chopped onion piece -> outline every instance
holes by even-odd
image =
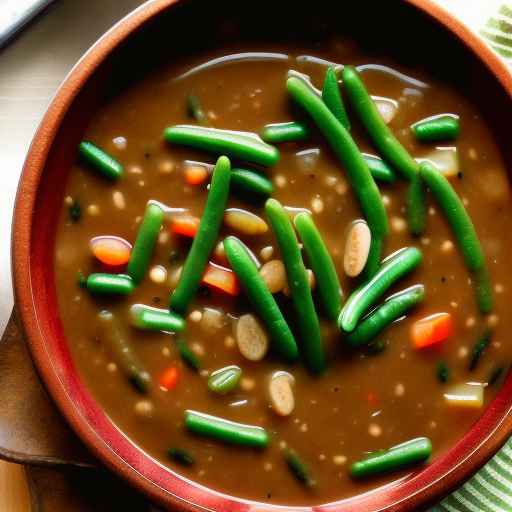
[[[378,110],[385,123],[388,124],[392,121],[396,114],[398,109],[398,102],[394,100],[388,98],[377,96],[372,96]]]
[[[460,170],[460,167],[457,149],[456,147],[436,147],[436,149],[424,157],[415,159],[419,162],[428,161],[438,169],[444,176],[448,178],[457,176]]]
[[[483,406],[484,388],[482,384],[478,383],[463,383],[451,386],[444,394],[444,398],[447,404],[454,407],[473,408],[480,408]]]

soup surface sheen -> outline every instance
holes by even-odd
[[[402,69],[387,61],[367,61],[357,48],[337,39],[307,59],[308,49],[292,47],[239,48],[196,57],[196,62],[174,63],[133,84],[94,114],[83,138],[93,142],[124,164],[124,177],[112,184],[78,161],[70,172],[56,241],[55,262],[56,285],[62,322],[75,361],[86,384],[116,425],[149,454],[184,476],[219,491],[254,500],[292,505],[321,503],[348,497],[372,489],[405,473],[358,481],[350,477],[349,465],[368,454],[423,435],[431,439],[434,457],[444,452],[462,437],[484,409],[451,406],[443,395],[451,385],[472,382],[485,385],[498,367],[507,368],[512,352],[507,336],[512,326],[505,309],[511,300],[509,258],[511,243],[512,210],[503,160],[489,128],[474,105],[459,91],[415,69]],[[217,156],[164,142],[162,134],[167,126],[193,123],[186,110],[187,95],[197,95],[212,127],[260,133],[264,125],[296,119],[301,113],[293,107],[284,83],[290,68],[308,74],[320,89],[327,65],[320,59],[361,66],[361,75],[371,95],[392,99],[398,108],[389,126],[414,158],[424,157],[437,148],[457,151],[461,172],[449,180],[463,200],[479,235],[491,274],[495,305],[491,315],[481,315],[476,306],[471,280],[449,226],[429,193],[427,228],[421,238],[409,235],[405,213],[406,182],[379,183],[391,226],[383,254],[388,255],[405,246],[416,246],[423,252],[423,262],[416,270],[396,284],[385,296],[417,283],[425,284],[425,300],[378,336],[386,347],[377,355],[366,349],[348,350],[336,325],[321,316],[322,335],[328,357],[328,371],[313,377],[299,361],[290,367],[271,354],[258,362],[247,361],[239,352],[233,332],[237,317],[254,311],[242,293],[235,298],[202,288],[187,313],[186,341],[202,363],[199,374],[184,365],[177,351],[175,334],[137,330],[130,326],[130,305],[138,303],[165,308],[190,245],[185,237],[171,233],[171,219],[183,210],[200,218],[207,195],[207,185],[192,186],[183,179],[187,160],[213,164]],[[347,277],[342,263],[348,226],[362,215],[343,168],[313,125],[309,139],[279,145],[280,162],[264,171],[274,184],[273,196],[285,206],[310,210],[335,264],[346,297],[357,282]],[[129,297],[96,297],[77,285],[77,276],[105,270],[91,254],[90,239],[103,235],[116,235],[133,244],[148,200],[155,200],[169,207],[146,277]],[[190,409],[265,428],[272,435],[269,446],[262,450],[227,445],[188,433],[184,426],[184,411]],[[150,391],[142,396],[126,380],[98,333],[98,313],[107,308],[127,326],[127,340],[154,380]],[[455,142],[424,144],[416,142],[408,127],[421,119],[444,112],[460,116],[461,133]],[[455,333],[436,347],[419,350],[411,345],[410,329],[414,321],[439,312],[451,313]],[[282,369],[294,375],[295,410],[287,417],[278,416],[270,406],[267,391],[270,375]],[[281,258],[272,231],[256,236],[241,235],[224,224],[219,240],[232,233],[241,238],[262,262]],[[223,396],[211,392],[207,385],[209,374],[231,364],[243,369],[239,387]],[[292,447],[307,465],[317,484],[310,490],[293,477],[283,458],[283,446]],[[354,138],[363,152],[377,154],[352,110],[348,108]],[[490,326],[492,339],[473,372],[468,370],[474,344]],[[248,210],[266,220],[262,205],[248,202],[231,193],[227,207]],[[170,448],[180,448],[192,454],[196,463],[185,468],[166,455]],[[158,385],[161,374],[172,365],[178,369],[177,384],[167,391]],[[294,325],[290,298],[278,293],[284,316]],[[484,406],[492,400],[501,380],[484,388]],[[82,208],[77,222],[71,221],[68,208],[73,202]],[[449,371],[448,383],[441,383],[437,373],[442,362]]]

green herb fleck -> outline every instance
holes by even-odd
[[[478,340],[474,346],[472,352],[469,367],[469,371],[475,370],[485,350],[491,341],[492,331],[488,328]]]
[[[494,369],[493,370],[489,376],[488,382],[488,386],[492,386],[496,384],[500,379],[505,371],[505,367],[503,366],[499,366]]]
[[[187,96],[187,111],[189,116],[196,120],[199,124],[203,125],[207,125],[208,121],[206,116],[202,108],[199,98],[195,94],[191,94]]]
[[[387,349],[387,341],[380,339],[374,341],[367,345],[366,349],[366,353],[371,356],[379,355],[380,354]]]
[[[83,289],[85,289],[87,285],[87,279],[84,274],[80,271],[79,270],[77,277],[77,282],[79,287]]]
[[[181,260],[181,254],[179,250],[177,249],[173,249],[170,251],[169,258],[169,262],[171,263],[175,263]]]
[[[73,199],[73,200],[70,206],[69,204],[68,211],[68,216],[72,223],[77,223],[81,218],[82,212],[80,204],[77,200]]]
[[[184,450],[179,448],[170,448],[168,452],[169,457],[179,464],[185,466],[192,466],[195,462],[194,457]]]
[[[288,467],[295,478],[301,483],[307,487],[314,487],[316,484],[315,480],[311,477],[309,470],[305,464],[301,460],[295,451],[288,448],[285,452],[285,460]]]
[[[446,363],[442,361],[440,361],[437,366],[436,373],[438,379],[441,383],[445,383],[449,380],[450,376],[450,371]]]

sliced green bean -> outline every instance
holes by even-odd
[[[418,175],[411,179],[407,189],[406,206],[407,216],[409,228],[412,234],[417,236],[422,234],[425,230],[427,214],[425,191],[423,182]]]
[[[119,274],[98,273],[94,273],[87,276],[86,287],[92,294],[103,295],[128,295],[132,293],[136,286],[130,276]]]
[[[208,387],[212,392],[223,395],[235,389],[238,385],[243,371],[237,365],[232,365],[219,369],[211,374],[208,380]]]
[[[231,171],[229,158],[222,156],[217,161],[213,173],[209,192],[198,230],[184,264],[178,284],[171,296],[170,303],[170,308],[182,314],[186,311],[200,284],[201,278],[210,255],[215,246],[224,214],[226,204],[229,193]]]
[[[374,179],[382,182],[389,183],[394,183],[396,180],[396,174],[390,166],[384,161],[380,158],[376,156],[363,153],[363,157],[365,160]]]
[[[294,225],[304,246],[305,251],[316,279],[318,290],[323,306],[328,318],[335,320],[338,316],[341,309],[341,305],[343,296],[341,287],[333,261],[321,236],[310,214],[302,212],[294,217]]]
[[[491,312],[493,305],[493,295],[483,252],[473,224],[462,202],[448,180],[428,162],[423,162],[420,166],[420,174],[444,213],[453,232],[468,270],[473,274],[475,281],[475,291],[477,303],[481,312],[486,313]]]
[[[233,422],[229,420],[186,409],[185,414],[185,425],[188,430],[199,435],[219,440],[227,443],[250,447],[263,448],[267,446],[269,441],[269,437],[266,431],[262,427],[249,425]]]
[[[316,481],[312,477],[309,469],[294,450],[290,449],[286,449],[284,455],[285,461],[289,469],[293,475],[299,482],[307,487],[313,487],[316,485]]]
[[[289,216],[280,203],[274,199],[268,199],[265,205],[265,211],[271,225],[279,247],[285,268],[296,315],[302,342],[301,347],[305,362],[309,369],[315,373],[320,373],[325,369],[326,363],[319,322],[315,308],[307,275],[296,236]]]
[[[201,366],[199,359],[195,353],[191,349],[185,340],[180,337],[176,342],[177,349],[180,356],[183,362],[191,369],[195,371],[199,370]]]
[[[447,140],[454,140],[460,135],[460,126],[458,116],[448,114],[431,117],[418,122],[412,125],[411,129],[417,140],[421,142],[433,142]]]
[[[185,320],[177,314],[173,313],[168,310],[156,308],[141,304],[133,304],[130,309],[130,313],[132,325],[140,329],[149,330],[154,330],[170,332],[182,332],[185,328]]]
[[[492,336],[492,332],[490,329],[486,329],[484,333],[480,337],[475,344],[472,350],[469,366],[469,371],[474,371],[478,365],[479,362],[483,354],[487,348],[491,340]]]
[[[202,125],[208,125],[208,119],[202,108],[201,103],[198,97],[193,94],[188,94],[186,102],[188,115]]]
[[[151,378],[149,374],[143,367],[141,363],[138,359],[127,339],[127,336],[119,319],[113,315],[110,311],[105,310],[100,312],[98,316],[100,328],[100,339],[105,345],[122,373],[127,377],[134,388],[141,393],[146,393],[151,383]]]
[[[177,463],[183,466],[191,466],[195,464],[195,459],[190,453],[183,449],[179,448],[172,448],[168,450],[168,456]]]
[[[164,212],[158,205],[150,202],[146,207],[145,213],[141,224],[139,228],[136,240],[131,252],[130,258],[127,268],[127,272],[132,278],[136,284],[140,284],[146,273],[150,263],[153,251],[164,217]]]
[[[396,446],[384,451],[373,454],[362,460],[354,463],[351,467],[351,475],[355,478],[363,478],[398,470],[417,464],[424,462],[429,458],[432,452],[432,448],[431,441],[427,438],[421,437]]]
[[[273,349],[284,358],[291,362],[296,360],[298,356],[298,348],[294,337],[275,300],[259,273],[255,263],[240,240],[234,237],[229,237],[224,240],[224,249],[229,262],[257,313],[265,325],[272,341]]]
[[[274,147],[264,142],[258,135],[246,132],[239,132],[206,127],[183,125],[178,125],[167,128],[164,133],[164,138],[171,143],[183,145],[207,151],[217,154],[224,155],[245,161],[266,166],[271,166],[276,164],[279,160],[279,151]]]
[[[381,240],[388,234],[387,214],[380,194],[366,162],[354,141],[344,126],[340,123],[323,102],[305,81],[292,75],[287,81],[287,89],[297,103],[301,105],[313,119],[328,141],[331,147],[345,168],[350,182],[357,197],[374,238]]]
[[[231,175],[231,185],[235,191],[237,191],[252,198],[259,200],[263,200],[269,197],[273,193],[274,189],[272,182],[270,180],[258,173],[250,170],[238,168],[233,168]]]
[[[373,311],[357,325],[355,329],[344,338],[347,344],[353,347],[357,347],[369,343],[384,329],[414,306],[423,300],[425,294],[423,285],[416,285],[391,296],[381,305]]]
[[[115,159],[93,143],[88,141],[82,141],[79,145],[79,154],[83,161],[93,168],[106,178],[113,181],[118,180],[123,174],[124,170],[122,165]]]
[[[310,135],[309,129],[305,124],[296,121],[277,123],[266,125],[261,132],[261,138],[266,142],[270,144],[276,144],[280,143],[301,141],[307,139]]]
[[[389,257],[385,259],[375,275],[369,280],[358,287],[348,298],[342,309],[338,322],[339,328],[346,332],[352,332],[362,316],[395,282],[418,266],[422,260],[422,254],[420,250],[414,247],[410,247],[399,250]]]
[[[334,66],[329,66],[326,72],[322,92],[322,98],[325,104],[341,124],[348,130],[350,130],[350,122],[342,99],[337,76]]]

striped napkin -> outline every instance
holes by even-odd
[[[430,512],[512,512],[512,439],[510,439],[494,458],[488,463],[463,486],[445,499],[441,503],[430,510]],[[461,19],[483,38],[490,47],[503,58],[512,70],[512,4],[501,4],[502,0],[437,0],[437,2]]]

